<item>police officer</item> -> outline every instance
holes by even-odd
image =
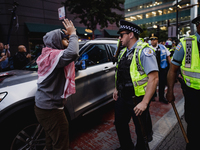
[[[136,148],[140,150],[146,149],[145,148],[144,140],[141,131],[141,127],[138,121],[137,115],[138,117],[139,115],[144,125],[145,132],[148,136],[148,141],[152,141],[152,124],[150,115],[149,110],[149,102],[155,91],[158,80],[158,68],[154,51],[150,48],[148,44],[139,40],[139,34],[143,31],[140,27],[133,23],[122,20],[120,22],[120,27],[118,33],[120,34],[119,38],[122,44],[125,48],[120,51],[118,58],[118,62],[116,66],[116,73],[115,77],[116,81],[116,87],[113,94],[113,99],[116,101],[115,106],[115,124],[117,133],[121,147],[117,149],[122,150],[131,150],[135,148],[131,138],[129,127],[129,122],[132,116],[135,125],[137,137],[137,143]],[[135,96],[138,104],[135,106],[133,101],[132,96]]]
[[[150,34],[151,46],[155,49],[157,62],[158,63],[159,71],[159,101],[164,103],[167,104],[168,104],[168,102],[165,98],[164,96],[165,86],[167,83],[167,79],[168,65],[169,67],[168,62],[170,63],[171,59],[170,57],[170,53],[168,49],[163,45],[162,44],[158,44],[158,35],[154,33]]]
[[[187,124],[187,134],[189,142],[189,144],[187,144],[186,149],[189,150],[199,149],[199,145],[200,125],[199,117],[200,115],[200,108],[199,110],[200,102],[200,16],[192,20],[192,24],[196,24],[197,29],[197,33],[194,35],[184,38],[180,39],[180,43],[177,46],[173,56],[169,71],[167,76],[168,84],[167,98],[169,102],[175,100],[173,89],[176,76],[176,73],[179,68],[181,68],[181,74],[183,78],[182,87],[183,92],[185,100],[185,117]]]

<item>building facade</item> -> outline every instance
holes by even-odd
[[[175,0],[139,0],[141,1],[135,0],[126,0],[124,5],[125,9],[125,20],[133,22],[141,26],[144,25],[148,28],[146,29],[151,29],[159,25],[161,30],[165,30],[167,31],[169,26],[176,26],[176,5],[172,5],[175,4]],[[190,15],[190,9],[182,9],[181,11],[181,8],[184,8],[190,5],[190,0],[183,0],[179,3],[178,8],[180,8],[179,13],[178,17],[179,33],[180,37],[186,35],[190,30],[190,20],[191,22]],[[198,14],[200,14],[200,9],[198,6]]]
[[[33,50],[38,46],[43,46],[43,39],[42,39],[46,32],[59,28],[64,28],[62,24],[62,20],[59,20],[58,9],[63,6],[60,4],[66,0],[0,0],[0,20],[1,18],[0,27],[0,41],[7,45],[8,41],[8,37],[10,28],[13,6],[14,2],[18,2],[19,5],[17,6],[15,16],[14,14],[15,19],[14,19],[10,36],[9,40],[11,55],[15,54],[19,45],[25,45],[28,51]],[[80,39],[90,39],[92,36],[91,30],[87,30],[85,26],[79,23],[80,19],[74,19],[75,15],[71,14],[66,10],[66,17],[71,20],[72,20],[77,30],[77,33]],[[94,33],[95,33],[95,37],[114,37],[117,35],[117,31],[118,27],[114,24],[109,24],[108,28],[102,29],[98,26]],[[118,12],[124,15],[124,12]]]

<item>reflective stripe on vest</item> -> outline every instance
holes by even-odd
[[[186,40],[186,49],[185,64],[186,69],[187,68],[191,68],[191,61],[192,57],[191,59],[192,55],[191,57],[192,49],[192,40],[196,40],[190,37],[183,39]]]
[[[135,87],[140,86],[146,83],[147,81],[148,83],[148,77],[146,77],[143,79],[136,82],[138,83],[134,82]],[[137,84],[138,84],[138,85],[137,86]]]
[[[143,71],[142,67],[139,62],[138,54],[140,49],[142,49],[142,47],[140,46],[136,46],[136,51],[135,49],[136,53],[135,56],[136,54],[136,60],[137,70],[140,74],[141,75],[145,74],[144,69]]]
[[[183,69],[182,74],[190,77],[191,77],[200,79],[200,73],[193,72],[185,71]]]
[[[197,90],[200,90],[200,64],[199,51],[197,43],[197,37],[194,35],[191,36],[186,38],[183,38],[180,40],[183,46],[184,52],[185,54],[182,62],[181,69],[182,74],[185,82],[187,86],[188,86]]]

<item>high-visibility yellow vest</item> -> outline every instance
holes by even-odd
[[[183,38],[180,40],[183,46],[184,52],[185,53],[184,57],[182,61],[181,71],[185,82],[187,86],[188,86],[197,90],[200,90],[200,60],[199,51],[197,43],[197,37],[194,35],[191,36],[186,38]]]
[[[140,57],[143,48],[144,49],[145,47],[149,47],[148,43],[146,43],[138,42],[134,52],[130,67],[130,74],[132,82],[134,87],[135,95],[139,97],[145,95],[146,88],[148,80],[148,78],[144,71],[144,70],[141,64]],[[123,48],[125,49],[122,49],[118,57],[118,64],[117,63],[116,67],[118,70],[118,65],[120,61],[121,58],[125,53],[127,49],[128,48]],[[115,80],[115,84],[116,86],[117,78],[117,71],[116,69]]]
[[[173,58],[173,54],[175,50],[174,46],[173,48],[172,48],[168,51],[171,53],[170,56],[171,60]]]

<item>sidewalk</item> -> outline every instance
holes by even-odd
[[[176,150],[181,149],[179,150],[183,150],[185,149],[181,147],[185,147],[185,143],[184,138],[183,136],[175,115],[175,114],[172,107],[166,114],[153,125],[153,129],[154,133],[153,137],[153,141],[149,143],[150,149],[153,150],[174,150],[172,149]],[[182,98],[176,105],[177,110],[179,114],[180,115],[178,116],[183,116],[184,112],[184,98]],[[182,122],[184,123],[184,127],[186,130],[186,124],[183,118],[184,117],[182,117]]]
[[[176,125],[174,127],[170,132],[157,147],[156,150],[185,150],[186,148],[186,143],[180,128],[178,123],[176,123]],[[184,118],[184,115],[181,119],[183,125],[185,130],[186,130],[187,125]]]
[[[114,124],[114,103],[109,104],[109,105],[99,109],[98,111],[80,119],[80,120],[72,124],[72,126],[70,129],[71,133],[70,140],[70,149],[73,150],[114,150],[120,146]],[[174,127],[176,127],[177,120],[172,108],[171,104],[164,104],[158,101],[158,98],[155,102],[151,102],[150,107],[150,112],[152,120],[154,134],[153,137],[153,141],[149,143],[150,149],[152,150],[165,149],[166,145],[169,144],[170,146],[170,141],[167,143],[166,137],[172,133]],[[180,84],[176,82],[174,91],[176,100],[175,103],[180,116],[183,116],[184,110],[184,101],[182,92]],[[129,123],[132,140],[136,144],[136,140],[135,127],[132,120]],[[173,138],[171,138],[171,143],[175,142]],[[177,125],[177,129],[179,129],[178,127]],[[162,141],[166,141],[166,143]],[[170,136],[173,137],[173,135]]]

